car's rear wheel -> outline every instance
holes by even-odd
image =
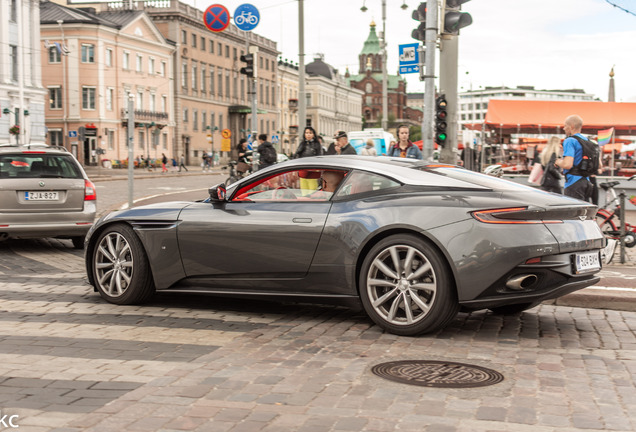
[[[389,332],[401,335],[411,336],[434,331],[444,326],[455,317],[459,309],[456,292],[452,284],[447,265],[436,249],[415,235],[402,234],[388,237],[373,247],[366,256],[360,272],[360,294],[363,305],[367,313],[374,322]]]
[[[77,236],[71,238],[72,243],[75,249],[84,249],[85,236]]]
[[[99,236],[92,254],[93,273],[96,287],[103,298],[112,303],[119,304],[134,304],[141,303],[149,299],[154,293],[154,286],[146,253],[140,240],[132,228],[127,225],[114,225],[106,228]]]

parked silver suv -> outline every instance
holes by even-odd
[[[83,248],[85,235],[93,224],[96,213],[96,192],[94,184],[90,181],[82,167],[72,154],[63,147],[55,146],[14,146],[0,146],[0,241],[10,238],[34,238],[51,237],[71,239],[75,248]]]

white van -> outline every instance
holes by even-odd
[[[355,149],[358,154],[360,154],[361,150],[366,147],[367,140],[371,139],[374,141],[376,150],[378,156],[387,154],[391,141],[397,141],[393,134],[387,132],[382,129],[366,129],[363,131],[356,131],[347,133],[349,142]]]

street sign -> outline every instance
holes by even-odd
[[[272,135],[272,143],[275,144],[279,143],[279,136],[277,135]]]
[[[240,30],[247,31],[251,31],[257,26],[260,21],[260,14],[257,8],[250,4],[242,4],[236,8],[233,18],[234,23]]]
[[[228,138],[223,138],[221,141],[221,151],[225,151],[227,152],[231,151],[231,140]]]
[[[225,6],[218,4],[213,4],[207,8],[203,15],[203,20],[205,25],[210,31],[215,32],[221,32],[225,30],[229,25],[230,21],[230,15],[228,10]]]
[[[407,44],[399,45],[399,74],[412,73],[418,73],[420,69],[419,60],[419,51],[418,53],[419,43],[413,43],[411,44]]]
[[[69,130],[68,134],[69,138],[76,138],[77,136],[77,131],[73,130]]]
[[[223,129],[221,133],[223,138],[230,138],[231,136],[231,130],[229,129]]]

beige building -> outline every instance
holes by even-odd
[[[41,30],[43,83],[48,93],[48,103],[46,107],[47,142],[52,145],[63,145],[70,149],[83,165],[96,165],[101,158],[116,163],[128,159],[127,112],[129,96],[134,97],[134,156],[160,158],[163,152],[171,158],[174,154],[173,81],[172,77],[174,45],[166,41],[145,12],[130,10],[108,11],[99,12],[94,9],[74,9],[44,0],[41,4]]]
[[[288,155],[292,154],[298,146],[299,125],[298,118],[298,109],[299,75],[298,66],[292,63],[282,59],[278,61],[278,80],[279,78],[278,93],[279,98],[278,105],[280,107],[279,116],[279,143],[277,146],[277,151],[282,152]]]
[[[0,144],[31,143],[43,143],[45,134],[44,114],[45,94],[41,80],[39,28],[40,3],[32,0],[1,0],[0,5],[0,50],[0,117]],[[17,125],[20,133],[13,135],[9,130]]]

